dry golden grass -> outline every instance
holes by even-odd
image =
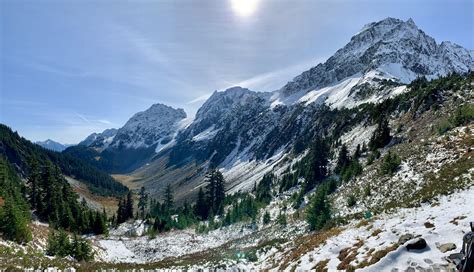
[[[338,258],[341,261],[337,267],[338,270],[349,270],[353,268],[350,264],[351,262],[355,260],[358,254],[358,250],[364,245],[364,241],[360,240],[351,247],[345,248],[340,251]]]
[[[322,244],[328,239],[339,234],[343,230],[340,228],[332,228],[332,229],[324,231],[317,232],[302,236],[298,238],[294,241],[293,246],[288,252],[284,258],[278,270],[283,270],[287,268],[290,263],[295,261],[305,254],[313,250],[317,247]]]
[[[102,196],[91,193],[87,186],[85,184],[70,177],[66,177],[66,179],[76,193],[81,196],[85,198],[89,201],[101,207],[100,209],[104,208],[109,216],[115,213],[117,208],[118,202],[115,197],[110,197]]]
[[[371,249],[366,256],[366,260],[365,260],[359,264],[356,268],[360,269],[374,264],[378,262],[379,261],[389,253],[396,250],[399,246],[399,245],[400,244],[396,243],[384,249],[377,251]],[[371,253],[373,254],[369,254],[369,252]]]
[[[139,189],[140,189],[143,184],[140,178],[132,175],[116,174],[112,175],[111,175],[114,179],[122,184],[132,190]]]
[[[458,216],[454,218],[452,218],[454,219],[449,222],[453,224],[455,225],[458,225],[459,224],[458,221],[459,220],[465,219],[467,217],[465,216]]]
[[[371,235],[373,237],[375,237],[379,235],[382,231],[381,229],[377,229],[373,231]]]
[[[313,270],[317,272],[326,272],[328,271],[327,267],[326,267],[330,260],[328,259],[324,259],[326,260],[323,260],[317,263],[312,269]]]

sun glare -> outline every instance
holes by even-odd
[[[240,16],[245,17],[252,15],[256,10],[258,6],[259,2],[259,0],[231,0],[232,9],[233,9],[236,14]]]

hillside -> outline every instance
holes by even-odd
[[[91,191],[97,194],[108,195],[121,195],[129,189],[117,182],[110,176],[106,173],[97,169],[86,162],[72,156],[48,150],[30,142],[17,134],[19,133],[14,132],[7,126],[0,124],[0,154],[13,165],[21,176],[25,177],[30,173],[31,163],[31,159],[36,159],[42,165],[49,161],[60,167],[63,174],[69,176],[73,177],[85,183]]]

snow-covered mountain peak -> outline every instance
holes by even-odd
[[[154,104],[147,110],[137,113],[131,117],[123,127],[118,130],[117,134],[110,145],[119,148],[147,148],[162,142],[171,140],[178,126],[178,123],[187,116],[183,109],[175,109],[169,106],[162,104]]]
[[[471,52],[459,46],[448,43],[437,44],[435,40],[418,28],[412,19],[405,21],[393,18],[387,18],[378,22],[371,23],[363,27],[361,31],[352,37],[348,44],[339,50],[325,62],[316,66],[296,77],[285,85],[279,92],[285,97],[293,96],[298,93],[304,95],[308,92],[336,84],[360,73],[364,75],[372,71],[376,71],[385,74],[387,78],[395,79],[403,83],[407,83],[419,76],[425,76],[429,78],[435,78],[453,72],[466,72],[474,68],[474,60]]]
[[[263,102],[262,96],[268,96],[268,94],[260,93],[255,92],[248,89],[237,86],[227,89],[224,91],[215,91],[211,96],[202,106],[198,111],[196,115],[196,121],[212,118],[210,119],[221,117],[230,112],[233,108],[251,105],[257,102]]]
[[[44,148],[54,151],[60,152],[67,148],[68,147],[73,145],[69,144],[63,144],[50,139],[48,139],[44,141],[39,141],[35,142],[36,144],[41,146]]]

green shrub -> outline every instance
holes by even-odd
[[[348,207],[352,207],[355,206],[355,205],[357,202],[356,198],[352,193],[347,199],[347,205]]]
[[[364,197],[372,196],[371,195],[371,187],[369,183],[368,185],[364,187]]]
[[[437,124],[436,129],[438,134],[441,135],[445,133],[454,127],[452,123],[449,119],[443,119]]]
[[[266,211],[263,216],[263,224],[265,224],[265,225],[269,223],[270,223],[271,219],[270,213],[267,211]]]
[[[453,118],[452,119],[452,123],[456,126],[460,126],[468,123],[474,120],[474,105],[470,104],[464,104],[457,109]]]
[[[377,150],[373,150],[370,154],[367,159],[367,165],[371,165],[374,161],[380,157],[380,152]]]
[[[287,218],[285,213],[280,212],[277,218],[277,220],[278,224],[282,226],[286,226],[287,224]]]
[[[401,164],[401,160],[396,154],[392,154],[389,150],[388,155],[384,156],[382,164],[380,169],[382,174],[393,174]]]
[[[69,238],[67,234],[64,230],[61,230],[57,232],[53,231],[50,233],[48,237],[46,251],[47,255],[54,256],[65,257],[71,254],[71,244]]]

